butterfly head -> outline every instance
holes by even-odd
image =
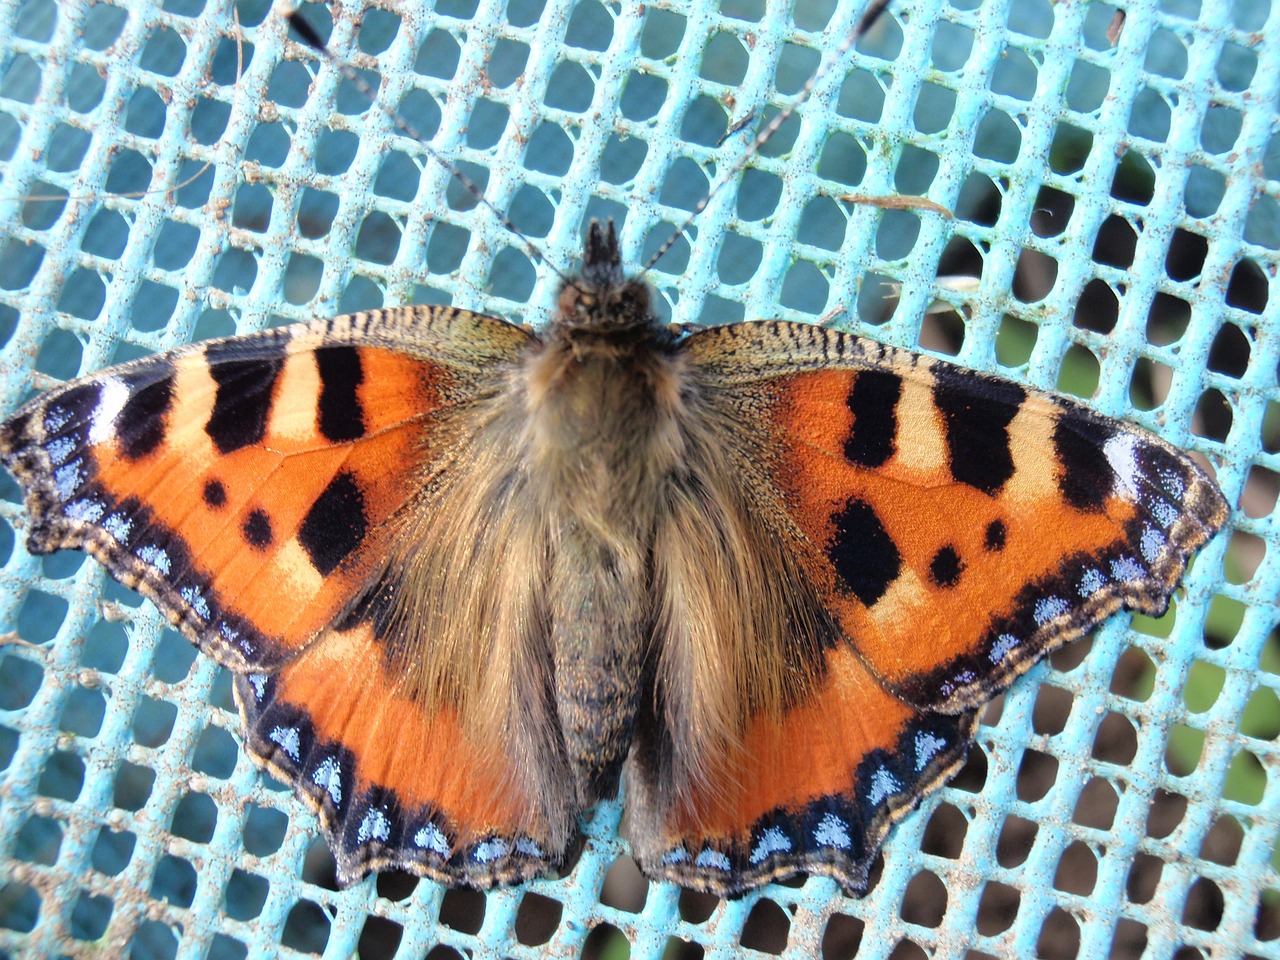
[[[565,283],[560,294],[556,324],[560,331],[570,339],[579,339],[583,336],[624,334],[652,330],[660,326],[651,311],[649,289],[641,280],[624,275],[616,232],[612,220],[604,224],[593,220],[588,229],[582,270],[578,277]]]

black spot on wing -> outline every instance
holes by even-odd
[[[985,532],[984,547],[988,552],[999,552],[1005,548],[1007,536],[1007,528],[1002,520],[994,520],[987,527]]]
[[[315,354],[321,385],[318,409],[318,421],[320,432],[326,439],[336,442],[358,439],[365,434],[363,413],[358,394],[358,388],[364,379],[359,351],[352,346],[322,347]]]
[[[163,441],[167,428],[167,417],[172,404],[173,376],[168,364],[163,364],[171,372],[157,380],[152,372],[121,378],[131,392],[114,424],[122,454],[129,459],[140,459],[155,451]]]
[[[354,476],[345,471],[336,475],[309,510],[298,531],[298,540],[319,572],[326,577],[362,542],[367,531],[364,498]]]
[[[902,390],[901,378],[889,372],[869,369],[858,372],[846,401],[847,406],[854,418],[851,431],[844,444],[844,455],[851,463],[866,467],[882,466],[895,452],[898,427],[896,409]]]
[[[944,420],[951,473],[956,480],[989,494],[995,494],[1014,473],[1008,427],[1027,394],[1017,384],[978,376],[969,372],[939,365],[935,370],[934,401]]]
[[[861,500],[852,497],[841,510],[833,515],[835,531],[825,550],[843,584],[867,607],[874,605],[900,573],[901,556],[872,506]]]
[[[210,480],[205,483],[203,491],[203,497],[204,501],[209,507],[217,509],[222,507],[226,504],[227,496],[225,488],[221,481],[215,480]]]
[[[217,386],[213,411],[205,429],[221,453],[225,454],[262,441],[272,405],[274,388],[284,363],[283,346],[273,345],[269,350],[259,346],[248,347],[235,341],[211,342],[205,349],[205,356],[210,365],[210,373]]]
[[[248,514],[242,526],[242,532],[247,543],[256,548],[262,549],[270,545],[274,538],[271,522],[266,512],[260,509],[255,509]]]
[[[1067,503],[1079,510],[1094,512],[1101,511],[1114,486],[1115,476],[1105,452],[1105,444],[1115,433],[1115,428],[1074,408],[1064,408],[1058,415],[1052,437],[1059,467],[1058,474],[1059,489]]]
[[[935,554],[930,563],[930,578],[935,585],[946,588],[954,587],[958,583],[964,568],[964,563],[953,546],[948,545],[939,549]]]

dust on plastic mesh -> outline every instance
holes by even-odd
[[[846,956],[1246,957],[1280,952],[1278,757],[1280,330],[1272,295],[1280,244],[1279,13],[1263,0],[1053,4],[1045,0],[939,3],[896,3],[841,64],[654,269],[660,311],[681,323],[776,317],[827,322],[1081,397],[1209,457],[1237,511],[1231,530],[1200,553],[1170,614],[1158,620],[1120,615],[1019,682],[987,714],[966,770],[893,832],[871,894],[849,901],[827,880],[785,883],[729,903],[642,882],[616,837],[620,806],[604,803],[586,826],[590,841],[569,878],[480,894],[389,874],[339,893],[314,818],[238,750],[228,678],[77,552],[36,559],[24,551],[16,485],[2,480],[0,647],[0,951],[15,955],[252,956],[543,956]],[[188,341],[385,304],[449,302],[540,325],[549,318],[558,279],[348,81],[294,42],[271,4],[35,2],[0,12],[0,338],[5,410],[54,381]],[[573,265],[589,217],[619,219],[627,262],[642,263],[851,30],[856,4],[730,0],[716,4],[441,0],[433,6],[303,7],[331,45],[563,269]],[[865,206],[856,197],[925,193],[957,216]]]

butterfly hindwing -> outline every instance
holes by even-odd
[[[811,614],[778,611],[778,619],[831,631],[807,655],[813,662],[782,708],[752,710],[725,766],[706,772],[680,760],[681,752],[699,749],[674,728],[670,707],[654,715],[636,760],[657,791],[642,791],[637,805],[656,840],[635,838],[646,870],[731,893],[801,869],[833,875],[848,889],[859,890],[884,830],[961,763],[977,708],[1049,651],[1083,634],[1122,605],[1154,614],[1163,611],[1191,553],[1226,521],[1226,503],[1191,459],[1149,433],[1093,413],[1080,404],[823,328],[781,322],[718,327],[685,340],[708,415],[739,425],[728,453],[756,519],[755,560],[802,597],[811,589]],[[760,688],[785,687],[801,645],[764,656],[730,686],[744,701],[760,700]],[[700,657],[687,663],[691,678],[658,675],[658,687],[715,688],[726,676],[714,658]],[[799,569],[786,568],[766,544],[781,541],[792,547]],[[703,645],[734,650],[746,646],[712,630]]]

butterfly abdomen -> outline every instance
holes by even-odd
[[[683,460],[681,360],[670,350],[666,333],[654,323],[618,329],[556,327],[547,344],[526,361],[528,464],[531,492],[545,505],[551,549],[550,628],[557,712],[568,758],[576,773],[578,800],[585,805],[615,793],[622,766],[630,751],[637,707],[642,693],[641,672],[654,621],[649,601],[650,556],[654,527],[667,481]]]

